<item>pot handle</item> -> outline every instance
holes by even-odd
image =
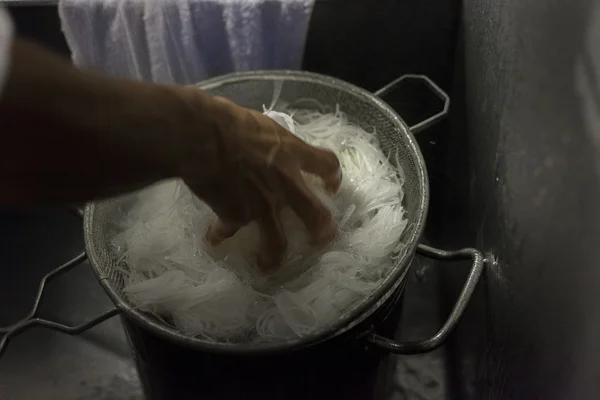
[[[375,92],[374,95],[378,97],[383,97],[388,93],[395,89],[398,84],[408,79],[421,80],[425,82],[432,92],[444,102],[443,109],[439,112],[428,118],[414,125],[409,127],[411,133],[415,134],[436,124],[446,117],[449,111],[450,103],[450,99],[446,92],[425,75],[411,74],[405,74]]]
[[[367,335],[366,339],[369,344],[373,346],[395,354],[419,354],[429,352],[439,347],[446,342],[450,334],[454,331],[468,304],[480,279],[485,263],[490,260],[484,258],[481,252],[473,248],[469,248],[453,251],[446,251],[437,249],[423,244],[418,244],[417,253],[424,256],[443,261],[454,261],[472,259],[472,266],[470,272],[457,301],[453,309],[442,328],[431,338],[417,341],[407,342],[396,342],[372,332]]]

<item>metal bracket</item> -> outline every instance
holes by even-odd
[[[11,339],[20,333],[36,326],[41,326],[72,335],[79,334],[112,317],[120,313],[116,307],[91,320],[78,325],[72,326],[40,318],[37,315],[46,284],[53,279],[68,271],[84,262],[87,258],[86,253],[83,252],[71,260],[52,270],[41,279],[35,299],[30,312],[23,318],[19,321],[7,327],[0,327],[0,357],[2,356],[8,345]]]

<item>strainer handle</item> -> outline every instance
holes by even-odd
[[[450,99],[446,92],[438,86],[438,85],[425,75],[411,74],[405,74],[382,88],[373,93],[378,97],[382,97],[391,91],[401,82],[408,79],[419,80],[423,80],[434,93],[437,96],[444,102],[443,109],[439,112],[428,118],[414,125],[410,126],[411,133],[415,134],[434,125],[447,116],[450,105]]]
[[[118,309],[114,308],[103,313],[97,317],[81,324],[72,326],[44,319],[37,316],[38,311],[44,292],[46,284],[56,277],[68,271],[84,262],[87,257],[85,251],[78,255],[78,256],[54,269],[47,274],[41,279],[35,299],[30,312],[18,322],[6,327],[0,327],[0,357],[2,356],[10,340],[20,333],[32,327],[40,326],[72,335],[79,334],[120,313]]]
[[[431,338],[423,340],[408,342],[398,342],[381,336],[375,333],[370,333],[366,338],[367,342],[376,347],[395,354],[419,354],[429,352],[443,345],[456,327],[464,312],[470,300],[479,281],[483,271],[485,263],[492,258],[485,259],[481,252],[472,248],[467,248],[455,251],[447,251],[436,249],[426,245],[420,244],[417,250],[418,254],[435,259],[445,261],[472,260],[472,265],[471,270],[457,301],[453,309],[442,328]]]

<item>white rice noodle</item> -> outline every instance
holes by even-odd
[[[194,197],[184,184],[177,180],[160,183],[137,193],[135,203],[126,210],[113,243],[121,259],[121,269],[125,282],[124,294],[131,303],[140,309],[157,315],[187,335],[201,337],[212,341],[241,343],[292,340],[316,333],[337,321],[349,307],[373,293],[393,267],[394,253],[402,249],[400,238],[407,224],[403,206],[402,177],[380,149],[374,134],[352,124],[340,110],[328,114],[305,110],[274,110],[274,102],[265,113],[308,143],[334,151],[339,157],[344,175],[340,192],[333,197],[326,195],[315,178],[306,176],[316,193],[331,210],[338,224],[339,230],[334,241],[324,248],[311,248],[302,222],[289,210],[283,210],[282,221],[289,243],[288,251],[279,270],[268,276],[261,275],[254,267],[259,238],[257,227],[251,224],[215,248],[204,243],[203,236],[214,215],[206,205]],[[276,86],[275,97],[280,95]]]

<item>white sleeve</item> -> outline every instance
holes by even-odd
[[[11,46],[13,35],[13,27],[11,19],[6,11],[0,6],[0,97],[4,86],[4,85],[10,62]]]

